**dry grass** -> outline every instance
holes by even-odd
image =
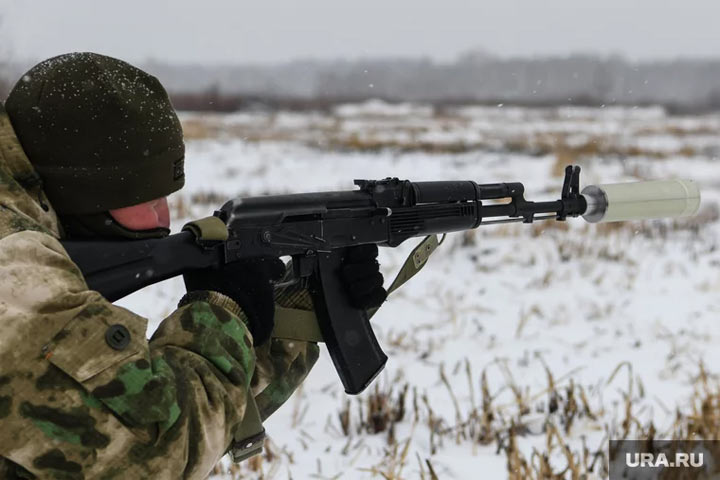
[[[283,111],[258,115],[246,122],[227,122],[219,115],[192,116],[182,119],[186,139],[193,140],[220,138],[236,138],[251,142],[276,141],[301,143],[309,146],[343,151],[374,152],[389,150],[398,152],[461,153],[482,150],[538,156],[553,155],[557,160],[553,173],[560,177],[566,164],[582,164],[585,159],[599,157],[624,159],[635,157],[662,159],[675,156],[692,157],[700,153],[683,139],[693,135],[712,134],[712,127],[683,128],[671,125],[630,128],[623,133],[604,136],[588,134],[582,142],[561,129],[556,131],[552,127],[532,133],[515,134],[502,131],[477,133],[467,121],[439,114],[426,120],[427,124],[421,125],[409,118],[363,118],[358,125],[357,119],[346,119],[327,113],[307,118],[304,123],[288,125],[281,120]],[[680,139],[680,146],[675,150],[644,148],[626,142],[628,138],[658,134]],[[426,135],[434,130],[451,136],[445,138],[433,138]]]
[[[488,385],[486,370],[476,379],[468,360],[453,370],[464,371],[469,386],[470,398],[469,405],[460,402],[443,366],[438,372],[440,381],[446,388],[454,410],[453,419],[445,418],[436,411],[427,396],[414,390],[410,401],[408,384],[403,385],[397,393],[391,385],[386,388],[377,385],[369,395],[358,401],[358,408],[354,409],[348,400],[344,401],[337,417],[344,435],[350,439],[364,435],[385,435],[387,443],[383,458],[374,466],[360,469],[387,480],[397,480],[405,478],[442,478],[430,458],[422,459],[415,453],[418,471],[412,473],[405,471],[410,462],[412,441],[417,435],[418,426],[423,426],[429,432],[430,455],[440,452],[448,443],[484,446],[494,445],[497,453],[505,455],[509,477],[513,479],[546,479],[565,478],[566,472],[575,472],[572,478],[580,478],[581,473],[601,471],[607,463],[601,450],[591,451],[586,447],[580,452],[572,452],[566,439],[577,419],[596,421],[600,414],[591,409],[585,389],[577,386],[571,381],[559,384],[547,367],[548,388],[544,391],[532,396],[513,381],[509,370],[502,362],[497,365],[504,371],[515,400],[510,404],[498,404]],[[528,422],[537,411],[547,415],[542,434],[546,436],[546,451],[533,451],[531,458],[526,458],[517,446],[518,437],[533,434]],[[397,439],[395,435],[396,426],[404,421],[412,426],[409,438]],[[561,471],[549,460],[556,451],[560,451],[567,464]],[[476,384],[481,394],[476,398]]]
[[[701,365],[689,411],[676,411],[676,423],[667,431],[659,432],[653,422],[644,422],[638,415],[645,397],[645,391],[639,378],[634,375],[632,365],[626,362],[619,364],[610,375],[607,384],[614,384],[626,374],[626,387],[621,391],[624,399],[620,417],[611,423],[603,423],[605,412],[601,402],[592,403],[585,388],[577,384],[570,378],[557,379],[546,366],[547,388],[530,396],[528,389],[516,385],[507,369],[508,388],[513,392],[514,402],[503,404],[497,403],[488,385],[486,370],[481,371],[479,379],[474,378],[470,364],[467,360],[464,367],[470,387],[470,404],[461,406],[443,369],[439,371],[440,380],[447,389],[455,410],[454,418],[444,418],[435,411],[426,395],[413,392],[413,402],[407,402],[408,385],[403,386],[401,395],[394,394],[392,387],[385,390],[379,387],[363,400],[365,408],[358,410],[354,420],[348,401],[341,408],[339,416],[345,435],[387,435],[387,446],[383,459],[374,466],[361,469],[386,480],[398,480],[408,478],[442,479],[432,461],[432,456],[442,450],[447,443],[493,446],[497,453],[505,456],[507,476],[512,480],[545,480],[607,478],[609,467],[607,439],[648,439],[661,438],[682,439],[693,438],[720,439],[720,382],[713,380]],[[429,431],[430,457],[423,459],[415,452],[417,471],[407,471],[412,453],[412,439],[417,436],[418,425],[424,425]],[[391,432],[404,417],[396,413],[407,408],[410,415],[405,419],[412,424],[412,434],[407,438],[398,441]],[[578,447],[576,427],[580,429],[591,427],[606,432],[601,441],[591,446],[583,436]],[[521,437],[544,436],[543,448],[533,448],[529,454],[518,445]],[[535,428],[537,413],[544,415],[540,432]],[[481,397],[476,398],[474,386],[477,380]],[[351,422],[358,422],[354,429],[350,427]]]
[[[353,401],[344,398],[336,419],[347,442],[342,454],[357,459],[367,449],[362,439],[368,436],[385,436],[385,446],[379,462],[356,470],[384,480],[420,479],[435,480],[450,478],[432,457],[450,444],[465,444],[493,448],[497,454],[505,457],[507,478],[511,480],[545,480],[606,478],[609,470],[608,439],[631,439],[652,441],[657,438],[670,439],[720,439],[720,379],[708,372],[701,362],[694,380],[694,393],[686,408],[675,411],[675,422],[665,430],[660,430],[650,421],[644,421],[639,414],[645,402],[645,393],[641,380],[634,374],[631,363],[624,362],[617,365],[606,382],[606,386],[626,384],[621,390],[623,399],[619,417],[609,421],[601,401],[590,398],[586,389],[573,381],[571,373],[558,379],[546,365],[546,389],[532,393],[515,383],[506,367],[499,363],[495,366],[505,370],[508,388],[512,391],[513,403],[499,403],[496,398],[504,388],[493,393],[488,385],[486,368],[475,378],[469,360],[460,366],[469,383],[470,400],[458,403],[453,385],[441,367],[439,376],[454,404],[454,416],[446,419],[436,411],[427,396],[404,384],[398,388],[392,383],[382,385],[378,381],[370,393]],[[293,454],[279,448],[269,439],[263,454],[239,465],[219,463],[213,473],[233,480],[243,478],[266,479],[279,478],[281,465],[294,463]],[[423,458],[414,446],[422,430],[428,431],[430,455]],[[591,428],[604,432],[601,441],[590,444],[582,435],[578,444],[578,432]],[[521,440],[529,436],[544,438],[541,446],[528,450],[520,446]],[[343,478],[342,474],[325,474],[318,463],[318,472],[312,477],[320,479]],[[403,438],[396,438],[396,428],[403,423],[411,432]],[[539,431],[537,414],[544,416]],[[716,465],[713,473],[720,473],[720,465]],[[666,479],[683,478],[670,475]],[[474,387],[479,387],[479,399]]]
[[[697,136],[714,136],[719,134],[718,129],[711,126],[697,125],[690,127],[671,124],[667,125],[659,125],[641,128],[634,131],[638,135],[667,135],[676,137]]]
[[[218,138],[223,132],[223,128],[221,122],[212,118],[200,117],[192,117],[194,118],[185,119],[182,123],[183,133],[186,140],[197,140]]]
[[[459,141],[455,142],[441,143],[416,141],[383,140],[372,137],[362,138],[357,135],[352,135],[345,137],[340,135],[329,140],[326,144],[329,148],[342,151],[375,152],[389,150],[397,152],[409,152],[420,151],[430,153],[464,153],[480,149],[483,149],[483,145],[476,143]]]

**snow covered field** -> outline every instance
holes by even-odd
[[[574,462],[572,469],[602,477],[607,438],[645,436],[651,422],[662,439],[676,428],[676,409],[688,416],[698,399],[698,379],[703,361],[711,385],[720,371],[720,252],[717,248],[720,187],[720,116],[670,117],[660,108],[557,108],[459,107],[436,110],[429,106],[389,105],[378,102],[344,106],[327,113],[260,112],[219,115],[184,114],[187,137],[187,187],[171,197],[176,232],[187,219],[206,216],[230,197],[354,188],[352,179],[395,176],[412,180],[471,179],[480,182],[523,181],[528,200],[559,199],[562,167],[569,163],[582,164],[581,185],[657,178],[688,177],[701,183],[703,201],[698,219],[592,226],[581,219],[483,227],[472,233],[450,235],[422,272],[385,303],[372,321],[389,363],[374,385],[357,398],[346,397],[325,350],[301,390],[265,424],[270,438],[265,456],[240,466],[218,468],[218,478],[341,479],[380,478],[503,479],[515,472],[515,478],[545,478],[547,462],[557,475]],[[184,288],[177,278],[132,295],[119,303],[151,319],[152,329],[173,309]],[[380,251],[382,268],[388,284],[414,243]]]

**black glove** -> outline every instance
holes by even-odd
[[[376,244],[368,244],[348,248],[340,270],[340,277],[350,298],[351,305],[356,308],[367,309],[380,306],[385,300],[388,292],[383,288],[383,277],[379,270],[379,264],[377,260],[378,248]]]
[[[273,257],[260,257],[227,264],[220,269],[206,269],[194,271],[184,275],[185,284],[188,292],[200,290],[208,290],[218,292],[231,298],[238,304],[245,314],[248,320],[250,332],[253,338],[254,345],[261,345],[269,339],[274,326],[274,298],[272,282],[281,279],[285,272],[285,265],[280,259]]]

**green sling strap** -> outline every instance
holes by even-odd
[[[315,314],[311,311],[282,307],[276,304],[274,317],[275,325],[272,336],[276,338],[291,340],[318,342],[322,342],[323,338]]]
[[[238,463],[262,452],[265,436],[265,432],[256,402],[252,395],[248,395],[245,412],[242,422],[234,432],[233,441],[228,451],[233,462]],[[227,240],[229,236],[225,223],[217,217],[212,216],[189,222],[183,226],[182,231],[191,231],[195,236],[198,242],[214,242]]]
[[[238,463],[262,452],[265,436],[265,430],[262,423],[259,411],[254,398],[250,394],[247,399],[246,410],[242,422],[234,433],[233,441],[228,451],[233,462]]]
[[[190,231],[194,234],[197,241],[202,243],[203,242],[224,241],[228,239],[229,235],[226,224],[219,218],[214,216],[210,216],[201,219],[192,221],[187,223],[182,227],[182,231]]]
[[[388,289],[388,295],[398,289],[419,272],[425,265],[430,256],[439,246],[446,239],[444,234],[439,241],[436,235],[429,235],[418,244],[405,261],[395,278]],[[379,308],[373,308],[368,311],[369,318],[372,318]]]

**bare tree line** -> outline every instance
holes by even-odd
[[[353,101],[380,97],[392,101],[418,101],[440,103],[501,103],[537,106],[564,104],[595,105],[636,105],[661,104],[673,111],[703,111],[720,110],[720,59],[681,59],[662,61],[631,62],[619,56],[573,55],[564,57],[504,58],[471,51],[452,62],[442,63],[420,58],[403,58],[323,61],[305,60],[273,65],[174,65],[156,61],[149,61],[139,65],[158,76],[171,93],[177,107],[195,110],[235,110],[259,104],[295,108],[320,107],[340,101]],[[0,50],[0,80],[17,79],[33,62],[4,62]]]
[[[439,63],[424,59],[373,59],[353,61],[301,61],[269,66],[252,65],[216,67],[168,65],[150,62],[145,66],[161,78],[178,100],[187,99],[217,107],[221,104],[230,107],[260,101],[296,104],[381,98],[393,101],[420,101],[440,103],[502,103],[526,105],[553,105],[560,104],[607,105],[615,104],[632,105],[660,104],[677,111],[699,111],[720,110],[720,59],[697,60],[681,59],[671,61],[634,63],[617,56],[605,57],[586,55],[540,58],[502,58],[485,55],[466,55],[451,63]]]

